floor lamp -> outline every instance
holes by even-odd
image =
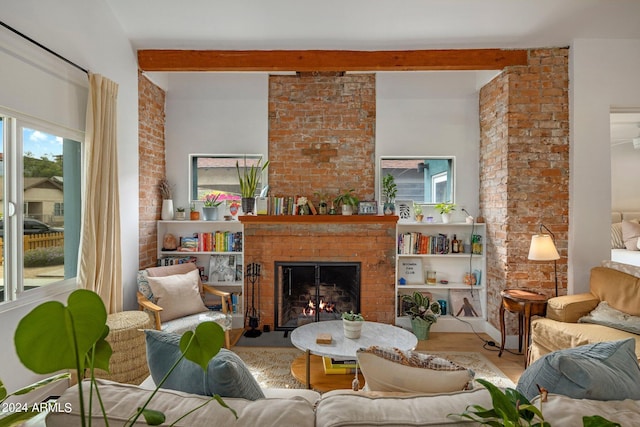
[[[560,257],[555,244],[555,236],[547,227],[540,223],[540,228],[539,233],[532,236],[528,257],[529,260],[538,261],[554,261],[555,285],[555,296],[558,296],[558,284],[557,265],[557,261]],[[543,233],[543,229],[547,231],[548,235]]]

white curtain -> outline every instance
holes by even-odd
[[[78,276],[80,287],[91,290],[100,295],[109,313],[122,311],[122,277],[117,150],[117,100],[118,84],[98,74],[89,73],[90,86],[86,120],[85,152],[84,163],[85,181],[80,253]]]

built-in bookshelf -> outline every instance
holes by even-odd
[[[243,225],[238,221],[208,221],[171,220],[167,221],[158,221],[158,244],[157,265],[169,265],[187,262],[193,262],[199,267],[202,282],[232,294],[231,301],[233,315],[233,328],[242,328],[244,324],[244,305],[243,301],[244,289],[244,240]],[[219,300],[215,300],[213,296],[208,296],[212,300],[204,300],[207,305],[215,306],[220,304]],[[165,247],[165,242],[171,242],[170,248]],[[166,239],[169,234],[175,237]]]
[[[471,326],[477,325],[481,331],[486,319],[486,283],[485,224],[399,222],[396,227],[396,325],[410,329],[410,318],[404,314],[402,303],[402,295],[417,291],[431,294],[432,300],[442,302],[446,308],[447,314],[440,317],[430,330],[446,332],[469,332]],[[457,242],[454,250],[454,238]]]

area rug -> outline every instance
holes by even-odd
[[[232,350],[243,360],[262,388],[284,388],[299,389],[306,387],[296,379],[290,374],[290,366],[292,361],[304,353],[295,348],[251,347],[241,347],[235,346]],[[515,387],[514,383],[507,377],[490,361],[482,354],[475,352],[431,352],[430,354],[445,358],[465,367],[473,370],[476,374],[475,378],[485,379],[500,387]],[[476,383],[477,388],[482,386]]]

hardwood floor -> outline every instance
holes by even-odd
[[[476,335],[472,333],[443,333],[431,332],[429,340],[421,341],[418,342],[417,350],[424,351],[469,351],[481,353],[501,370],[508,377],[516,384],[524,369],[524,356],[511,353],[506,350],[503,352],[502,357],[498,357],[499,343],[494,347],[485,345],[485,341],[492,341],[489,335],[483,334]],[[232,345],[235,345],[245,330],[239,329],[235,329],[230,332],[230,340]]]

